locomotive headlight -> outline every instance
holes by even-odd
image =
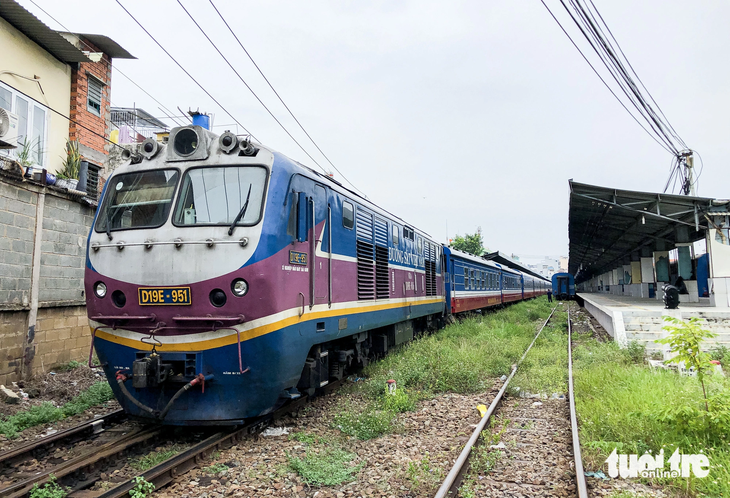
[[[235,296],[240,297],[245,296],[248,291],[248,284],[245,280],[241,279],[237,279],[232,282],[231,287],[232,292]]]
[[[103,282],[97,282],[94,286],[94,291],[96,296],[100,298],[106,297],[105,296],[107,291],[107,287],[106,286]]]

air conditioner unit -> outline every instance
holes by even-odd
[[[13,114],[2,108],[0,108],[0,149],[11,149],[17,147],[18,129],[18,116]]]

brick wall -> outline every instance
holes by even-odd
[[[21,370],[23,362],[23,357],[25,332],[27,325],[27,311],[4,311],[0,313],[0,384],[5,384],[19,379],[21,375]]]
[[[87,361],[91,343],[91,338],[85,306],[71,306],[60,308],[43,308],[39,310],[34,342],[35,347],[32,373],[47,371],[56,365],[67,363],[72,360],[81,361]]]
[[[0,384],[17,380],[72,360],[86,360],[90,345],[90,334],[84,305],[83,284],[87,236],[93,221],[95,207],[82,204],[67,194],[17,179],[0,176]],[[33,270],[36,218],[40,196],[43,196],[41,233],[37,315],[34,328],[28,328],[32,302]]]
[[[71,97],[69,131],[69,140],[79,140],[83,157],[97,164],[93,157],[86,157],[83,152],[85,147],[107,156],[109,143],[104,137],[109,138],[111,123],[110,118],[111,60],[105,53],[99,63],[87,62],[79,63],[77,69],[72,69],[71,82]],[[101,117],[88,110],[87,102],[88,96],[88,84],[89,74],[103,83]],[[84,40],[84,48],[98,52],[102,52],[87,40]]]

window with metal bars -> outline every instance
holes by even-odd
[[[98,116],[101,116],[102,100],[103,83],[89,75],[87,78],[88,82],[87,103],[87,110],[92,113]]]
[[[87,187],[86,189],[88,198],[97,199],[99,194],[99,177],[100,167],[96,165],[90,163],[88,164],[87,181]]]

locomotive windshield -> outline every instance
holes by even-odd
[[[179,171],[172,169],[123,174],[113,177],[107,187],[104,202],[97,219],[95,230],[99,232],[122,230],[137,228],[154,228],[163,225],[168,217],[179,175]]]
[[[207,167],[191,169],[185,173],[173,220],[175,226],[214,225],[232,225],[240,213],[244,212],[235,225],[251,226],[259,222],[263,207],[267,175],[267,171],[264,167],[252,166],[232,167]],[[249,199],[245,210],[242,209]]]

